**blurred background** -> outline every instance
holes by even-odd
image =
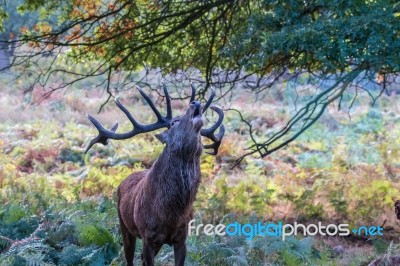
[[[174,116],[180,114],[188,107],[191,81],[197,89],[197,98],[204,102],[215,88],[216,96],[213,103],[224,110],[226,132],[217,156],[203,154],[201,158],[202,181],[194,204],[196,223],[259,222],[349,224],[350,229],[362,226],[380,226],[384,228],[384,237],[351,235],[347,237],[332,236],[290,237],[285,241],[278,237],[257,237],[247,241],[245,236],[189,236],[186,265],[369,265],[394,265],[399,253],[399,225],[394,212],[394,204],[400,197],[400,91],[397,77],[399,52],[398,27],[399,7],[397,1],[331,1],[327,3],[295,1],[69,1],[18,1],[1,1],[0,18],[3,22],[0,43],[0,265],[124,265],[121,237],[118,224],[115,191],[121,181],[131,173],[149,168],[163,149],[154,132],[139,135],[124,141],[111,141],[108,146],[96,145],[85,155],[84,150],[97,132],[85,115],[91,114],[109,129],[117,120],[120,125],[118,132],[127,132],[132,126],[112,100],[117,97],[141,123],[150,123],[156,120],[150,108],[134,87],[139,84],[164,114],[166,105],[161,87],[163,81],[171,95]],[[173,265],[173,250],[165,245],[156,259],[156,265]],[[209,110],[206,114],[207,126],[217,119],[217,115]],[[135,259],[140,264],[141,244],[138,240]]]

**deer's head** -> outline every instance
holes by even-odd
[[[201,153],[202,148],[200,131],[204,124],[202,113],[203,106],[198,101],[194,101],[190,103],[188,108],[184,114],[173,118],[170,124],[170,128],[161,133],[155,136],[163,143],[165,143],[170,150],[171,151],[182,156],[189,156]]]
[[[207,102],[203,105],[198,101],[194,100],[196,92],[192,85],[192,95],[190,99],[190,103],[188,108],[182,116],[172,117],[172,112],[170,98],[164,85],[164,92],[166,97],[167,111],[166,116],[162,116],[148,96],[139,87],[138,90],[148,103],[150,107],[153,111],[157,118],[157,122],[149,125],[143,125],[137,122],[123,105],[116,99],[117,106],[124,112],[134,127],[130,132],[124,133],[117,133],[115,132],[118,127],[118,122],[109,130],[105,129],[96,119],[89,115],[88,116],[89,119],[99,131],[99,135],[90,142],[86,152],[96,143],[108,144],[109,139],[127,139],[133,137],[138,134],[153,131],[162,128],[168,128],[163,132],[155,136],[162,142],[166,144],[168,149],[172,152],[176,153],[182,156],[188,156],[201,153],[203,147],[206,149],[212,149],[212,151],[207,153],[214,155],[217,154],[223,136],[225,131],[224,127],[222,123],[224,115],[222,110],[214,106],[210,106],[215,95],[214,90]],[[211,128],[203,128],[204,123],[203,114],[209,107],[219,115],[218,120]],[[201,140],[201,135],[208,138],[214,143],[206,145],[202,145]],[[219,131],[216,135],[214,133],[219,127]]]

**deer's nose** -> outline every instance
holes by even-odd
[[[190,104],[195,106],[196,108],[200,108],[201,105],[199,101],[192,101]]]

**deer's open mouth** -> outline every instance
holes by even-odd
[[[201,115],[200,108],[201,107],[196,107],[193,114],[193,117],[196,117]]]
[[[196,106],[194,110],[193,115],[192,122],[193,120],[193,126],[196,132],[199,132],[204,124],[202,115],[201,108],[200,106]]]

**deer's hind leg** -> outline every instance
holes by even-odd
[[[176,243],[172,246],[174,246],[174,254],[175,266],[184,266],[184,264],[186,256],[187,249],[185,241],[183,241],[179,243]]]
[[[134,255],[136,242],[136,237],[129,233],[128,229],[125,226],[122,221],[122,219],[120,219],[120,224],[123,242],[123,245],[125,257],[127,264],[127,266],[133,266]]]
[[[144,238],[143,241],[142,261],[142,265],[145,266],[154,266],[154,258],[156,254],[159,250],[159,248],[154,248],[152,244],[151,244],[149,240]]]

